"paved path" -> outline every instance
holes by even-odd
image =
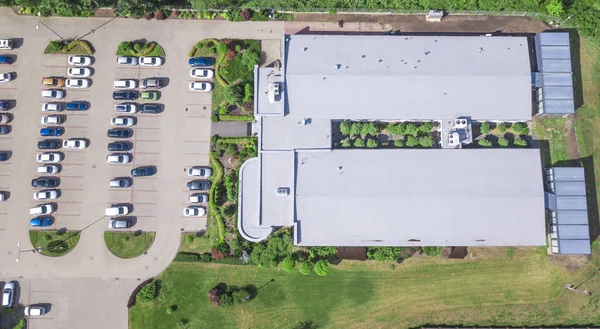
[[[251,123],[245,122],[217,122],[212,124],[211,131],[213,135],[218,135],[222,137],[242,137],[251,136]]]

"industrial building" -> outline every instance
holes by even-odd
[[[542,78],[541,72],[532,72],[530,40],[520,36],[391,36],[284,35],[282,63],[275,67],[255,68],[255,128],[259,142],[259,156],[248,160],[241,166],[238,223],[238,229],[245,239],[256,242],[264,240],[278,227],[294,227],[294,244],[308,246],[539,246],[546,245],[547,219],[545,205],[544,179],[539,150],[532,148],[493,149],[463,148],[473,142],[472,123],[485,121],[508,122],[529,122],[539,103],[532,96],[537,89],[549,88],[547,84],[536,85],[534,78]],[[366,121],[434,121],[440,124],[438,147],[431,149],[336,149],[332,148],[333,126],[341,120]],[[552,71],[549,63],[544,73]],[[547,111],[550,103],[544,103]]]

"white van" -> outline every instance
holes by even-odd
[[[14,305],[15,285],[13,282],[10,282],[5,284],[2,294],[2,306],[5,307],[11,307]]]
[[[13,49],[13,41],[9,39],[1,39],[0,42],[0,49],[11,50]]]

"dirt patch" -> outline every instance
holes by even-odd
[[[566,120],[565,131],[564,129],[567,144],[567,148],[569,159],[573,160],[577,160],[581,158],[581,153],[580,155],[579,148],[575,129],[575,125],[573,121],[575,116],[571,116]]]
[[[425,22],[425,15],[403,15],[381,14],[377,15],[357,14],[297,14],[294,22],[285,22],[285,29],[286,33],[294,34],[299,32],[304,33],[319,31],[333,31],[337,33],[352,32],[382,32],[397,31],[401,33],[409,32],[434,33],[488,33],[492,32],[511,33],[538,33],[550,28],[545,23],[535,20],[531,17],[513,16],[458,15],[448,15],[439,23]],[[338,25],[339,20],[345,21],[342,29]]]
[[[101,9],[96,10],[94,14],[95,17],[114,17],[114,13],[112,9],[105,8],[101,8]]]
[[[219,160],[223,165],[226,168],[233,170],[235,170],[239,162],[239,160],[227,154],[224,154]]]
[[[365,261],[367,258],[366,252],[366,248],[362,247],[338,247],[338,248],[336,256],[338,259],[350,260],[354,260]]]
[[[589,256],[585,255],[566,255],[550,254],[549,257],[552,263],[565,267],[568,271],[574,272],[582,268],[589,260]]]

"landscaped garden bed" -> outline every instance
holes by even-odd
[[[212,121],[253,121],[254,73],[254,66],[260,64],[260,42],[255,40],[221,39],[223,40],[208,39],[198,42],[189,53],[190,57],[216,57],[214,68],[215,72],[214,87],[212,94],[213,100]]]
[[[122,41],[118,46],[116,54],[118,56],[150,57],[165,57],[165,53],[163,48],[159,44],[155,42],[137,41]]]
[[[30,230],[29,233],[30,240],[36,252],[38,252],[46,256],[55,257],[64,255],[70,252],[78,243],[80,236],[80,231],[48,230]]]
[[[473,144],[464,146],[467,148],[472,147],[485,147],[489,148],[494,147],[526,147],[531,144],[531,138],[529,135],[529,129],[527,124],[518,122],[516,123],[492,123],[485,122],[478,124],[473,124],[473,134],[474,140]]]
[[[394,123],[370,122],[359,122],[343,121],[334,125],[334,130],[340,134],[334,133],[334,148],[368,148],[391,147],[410,147],[431,148],[437,146],[439,138],[437,135],[437,123],[429,122],[424,122],[414,123],[410,122]]]
[[[105,243],[108,249],[116,256],[122,258],[133,258],[141,255],[147,251],[151,246],[155,237],[155,232],[116,232],[108,231],[104,233]]]
[[[65,40],[67,41],[59,40],[54,40],[49,42],[48,46],[44,49],[44,54],[57,54],[80,55],[93,55],[94,49],[91,44],[87,41],[83,40]]]

